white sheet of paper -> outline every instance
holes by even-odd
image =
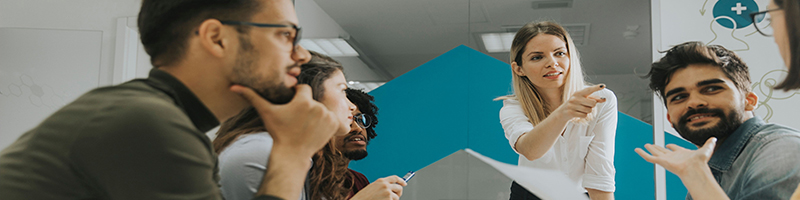
[[[500,172],[528,190],[540,198],[546,200],[559,200],[563,199],[582,200],[589,200],[583,192],[579,190],[577,184],[566,176],[566,175],[559,171],[540,169],[525,167],[503,163],[482,155],[468,148],[465,151],[493,167]]]

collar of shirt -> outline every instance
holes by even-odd
[[[711,168],[721,172],[725,172],[729,170],[735,160],[750,140],[751,137],[756,134],[765,123],[765,122],[757,116],[747,120],[742,124],[721,144],[717,148],[708,163]]]
[[[199,131],[206,132],[219,125],[219,122],[210,110],[178,79],[164,71],[154,68],[150,70],[149,75],[145,82],[149,85],[162,91],[174,99],[177,106],[181,108],[188,116]]]

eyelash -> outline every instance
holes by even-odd
[[[538,60],[542,58],[542,56],[532,56],[530,60],[534,61]],[[555,53],[557,57],[558,56],[565,56],[566,54],[566,52],[562,52],[560,51]]]
[[[701,89],[703,90],[701,91],[706,92],[715,92],[723,88],[719,86],[709,86]],[[676,95],[670,99],[670,102],[673,102],[683,100],[681,99],[675,99],[677,98],[687,96],[683,94],[678,94]],[[711,89],[713,90],[710,90]]]

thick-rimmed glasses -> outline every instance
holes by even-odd
[[[301,27],[295,26],[297,25],[283,24],[277,24],[255,23],[251,22],[235,21],[219,21],[223,24],[230,25],[245,25],[263,28],[276,27],[290,27],[294,29],[295,30],[294,35],[294,39],[292,42],[294,47],[297,48],[301,35]]]
[[[368,116],[362,113],[353,116],[353,119],[360,128],[365,129],[371,127],[372,123],[372,119]]]
[[[772,20],[771,22],[771,17],[769,14],[769,12],[780,10],[782,9],[778,8],[775,8],[777,9],[772,9],[763,11],[750,13],[750,18],[757,31],[761,34],[768,37],[772,36],[773,32],[773,31],[771,27]],[[767,25],[762,28],[758,26],[757,22],[763,21],[761,20],[765,20],[768,22]]]

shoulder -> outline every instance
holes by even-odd
[[[800,167],[800,159],[794,154],[788,152],[800,152],[800,132],[791,128],[774,124],[765,124],[761,131],[752,137],[745,148],[743,150],[743,154],[746,153],[751,155],[753,160],[750,161],[753,163],[761,167],[758,168],[784,168],[790,165],[792,169]]]
[[[515,98],[508,97],[510,98],[503,99],[503,103],[504,107],[508,105],[514,105],[519,106],[520,104],[520,102]]]
[[[758,149],[761,151],[773,151],[786,152],[792,150],[800,150],[800,131],[792,128],[776,124],[766,124],[761,127],[759,132],[752,137],[748,145]]]
[[[520,102],[515,99],[506,99],[504,100],[503,101],[503,105],[500,110],[499,114],[500,114],[501,118],[512,116],[524,116],[524,113],[521,106]]]
[[[238,138],[221,152],[218,157],[221,189],[223,196],[227,199],[249,199],[256,193],[265,173],[267,170],[272,144],[272,139],[267,132],[261,132],[242,135]]]
[[[366,176],[361,173],[356,171],[352,169],[349,169],[348,167],[348,169],[354,176],[358,178],[363,177],[365,180],[366,178]]]
[[[748,143],[744,148],[739,156],[745,156],[743,160],[734,161],[734,164],[738,163],[742,164],[745,169],[743,176],[746,180],[745,188],[766,188],[764,189],[752,189],[742,190],[746,193],[760,193],[758,192],[780,193],[788,196],[794,189],[800,179],[800,158],[796,156],[795,152],[800,152],[800,135],[796,130],[779,125],[767,124],[767,127],[752,137]],[[791,188],[783,187],[791,184]]]
[[[160,141],[158,143],[185,143],[188,137],[199,139],[195,133],[199,133],[185,112],[175,104],[173,99],[164,93],[142,83],[130,82],[121,85],[96,89],[82,96],[62,110],[67,115],[79,115],[83,122],[80,126],[79,134],[98,142],[123,142],[127,143]],[[191,134],[179,134],[181,133],[193,133]]]
[[[266,132],[246,134],[239,137],[221,152],[219,156],[221,164],[226,163],[231,161],[235,163],[239,160],[266,160],[271,152],[273,141],[272,137]]]
[[[97,115],[108,115],[103,118],[112,122],[135,122],[136,124],[147,123],[154,123],[159,124],[169,122],[163,120],[168,119],[180,118],[188,120],[188,116],[176,105],[175,100],[166,94],[143,83],[139,82],[129,82],[121,85],[96,89],[86,94],[74,103],[93,107]]]

